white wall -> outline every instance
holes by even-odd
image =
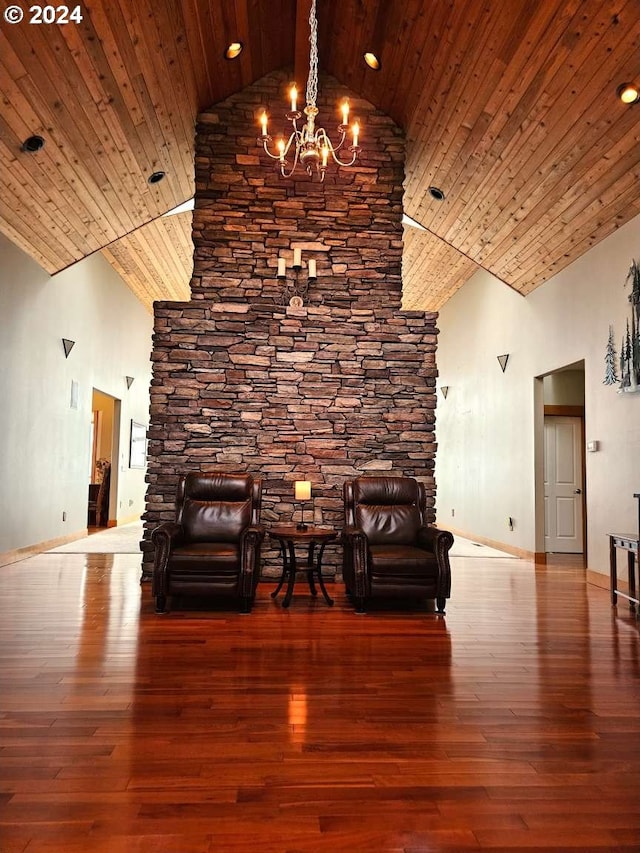
[[[604,386],[604,358],[610,322],[614,324],[617,348],[629,314],[628,289],[623,287],[632,259],[640,259],[640,216],[636,218],[524,299],[485,271],[478,272],[442,309],[439,320],[438,385],[450,386],[446,400],[438,393],[437,426],[438,451],[436,465],[438,524],[530,552],[544,551],[540,513],[540,463],[536,482],[535,448],[541,449],[542,409],[542,383],[535,378],[584,359],[586,441],[599,440],[600,452],[587,454],[587,532],[588,568],[605,574],[608,570],[608,533],[637,531],[637,504],[632,494],[640,492],[640,394],[616,394],[616,387]],[[510,359],[503,375],[496,357],[509,352]],[[514,530],[509,532],[506,519],[514,517]],[[538,502],[538,522],[536,528],[536,498]]]
[[[117,520],[125,521],[144,511],[144,470],[128,469],[129,426],[131,418],[148,424],[152,318],[101,255],[95,255],[54,276],[50,276],[0,234],[0,506],[0,554],[86,531],[88,486],[90,462],[90,424],[93,387],[121,400],[120,469],[118,473]],[[71,380],[79,382],[78,409],[70,408]],[[62,337],[77,342],[65,360]],[[136,377],[131,389],[127,391],[125,375]]]

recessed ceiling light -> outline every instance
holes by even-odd
[[[618,87],[617,91],[617,95],[624,104],[632,104],[638,102],[640,99],[640,90],[637,84],[627,82]]]
[[[238,57],[241,53],[243,49],[243,44],[238,41],[229,44],[225,51],[224,56],[227,60],[232,60]]]
[[[151,174],[148,178],[148,184],[155,184],[163,180],[165,176],[165,171],[156,171]]]
[[[24,141],[21,147],[21,151],[28,153],[35,153],[41,150],[45,144],[44,138],[38,135],[32,135]]]
[[[381,63],[378,57],[372,52],[365,52],[363,56],[364,56],[364,60],[367,66],[373,70],[380,70],[381,66]]]
[[[429,194],[437,201],[442,201],[445,199],[445,195],[444,191],[439,188],[431,185],[428,189]]]

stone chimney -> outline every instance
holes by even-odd
[[[190,303],[156,302],[145,537],[145,575],[151,569],[150,529],[172,517],[178,476],[188,471],[247,471],[263,479],[263,523],[299,520],[299,508],[293,500],[293,482],[304,478],[312,481],[312,504],[305,507],[306,520],[337,527],[342,525],[342,482],[358,474],[412,475],[426,484],[433,517],[435,437],[437,314],[401,311],[402,205],[405,146],[403,133],[389,118],[330,78],[320,76],[318,121],[333,138],[340,119],[336,104],[349,95],[352,117],[360,119],[362,154],[356,167],[329,167],[324,184],[313,181],[305,174],[284,180],[256,142],[259,112],[266,106],[271,117],[270,132],[284,128],[286,75],[276,72],[199,116],[196,144],[196,204],[193,221],[194,263]],[[266,540],[265,569],[268,575],[280,563]],[[326,552],[329,575],[339,567],[339,547]],[[302,268],[298,274],[291,268],[295,249],[301,249]],[[279,257],[286,260],[286,281],[277,278]],[[308,281],[308,260],[316,261],[317,279]],[[301,294],[302,307],[291,307],[290,298]]]

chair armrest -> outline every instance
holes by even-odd
[[[244,553],[246,549],[249,549],[259,547],[264,539],[266,532],[264,525],[256,524],[258,525],[251,525],[243,529],[240,535],[240,541],[241,553]]]
[[[358,543],[364,543],[366,546],[367,540],[366,533],[360,528],[349,526],[345,526],[341,532],[341,542],[351,544],[352,546]]]
[[[367,536],[361,528],[346,526],[342,529],[340,538],[343,545],[343,575],[352,594],[358,599],[362,600],[370,594],[370,583],[368,571],[369,561]]]
[[[450,532],[441,530],[433,526],[424,526],[418,529],[417,539],[419,546],[430,550],[436,554],[441,553],[446,554],[454,543],[454,537]]]
[[[453,535],[448,531],[444,531],[432,526],[420,527],[418,534],[418,544],[422,547],[431,551],[435,555],[438,567],[438,578],[437,585],[439,598],[449,598],[451,589],[451,572],[449,558],[449,551],[454,541]]]
[[[165,522],[154,529],[151,534],[151,540],[154,546],[154,562],[152,584],[152,595],[165,595],[167,587],[166,578],[169,559],[172,548],[181,543],[184,538],[183,526],[175,522]]]
[[[151,534],[151,540],[156,548],[165,542],[169,547],[180,543],[184,535],[183,526],[175,522],[164,522],[154,529]]]
[[[248,526],[242,530],[240,537],[240,573],[238,581],[238,592],[241,597],[246,598],[252,597],[258,578],[260,570],[260,557],[261,545],[265,536],[265,526],[257,524]]]

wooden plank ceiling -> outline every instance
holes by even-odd
[[[408,132],[405,211],[428,230],[406,229],[403,273],[406,308],[438,309],[480,266],[525,295],[640,212],[640,105],[624,106],[615,96],[619,83],[640,79],[640,0],[318,0],[320,67],[391,115]],[[309,0],[95,0],[82,10],[82,23],[38,24],[0,24],[0,87],[4,104],[0,120],[0,230],[52,274],[100,249],[148,308],[155,298],[186,299],[191,270],[190,213],[161,220],[162,214],[193,196],[193,139],[196,114],[275,69],[295,65],[296,17],[306,16]],[[22,142],[33,133],[43,136],[46,146],[34,155],[21,151]],[[376,51],[383,63],[380,72],[370,71],[361,60],[364,50]],[[237,39],[246,46],[237,61],[222,58],[227,44]],[[159,169],[167,174],[162,182],[149,185],[148,176]],[[435,201],[428,189],[434,186],[444,191],[445,201]]]

